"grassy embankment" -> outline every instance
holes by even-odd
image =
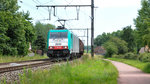
[[[122,62],[135,67],[141,69],[143,72],[150,73],[150,62],[142,62],[138,60],[131,60],[127,59],[115,58],[107,58],[114,61],[117,61]]]
[[[87,56],[82,57],[82,59],[72,61],[74,62],[64,64],[59,66],[59,65],[54,66],[51,70],[47,70],[41,71],[43,70],[39,70],[35,72],[33,72],[29,71],[28,73],[24,74],[20,77],[20,83],[23,84],[117,84],[118,71],[117,70],[110,62],[102,60],[98,57],[93,58],[93,59]]]
[[[42,56],[36,55],[31,57],[29,56],[23,56],[25,57],[21,56],[23,57],[15,56],[1,56],[0,54],[0,63],[11,62],[23,61],[28,60],[41,59],[48,58],[46,55]]]

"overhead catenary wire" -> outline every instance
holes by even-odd
[[[37,17],[39,13],[37,12],[40,12],[35,10],[36,8],[36,7],[30,4],[25,2],[26,1],[22,1],[20,4],[24,5],[24,7],[26,7],[30,9],[30,11],[31,9],[33,13],[33,10],[36,15],[32,16],[33,18],[37,18]],[[43,16],[43,14],[41,15]],[[24,10],[24,9],[23,8],[23,10]],[[27,11],[28,11],[28,10],[27,9]],[[45,11],[44,10],[44,12],[45,12]],[[43,17],[43,18],[44,18],[45,17]],[[33,21],[33,20],[32,19],[32,21]]]
[[[72,0],[69,2],[66,0],[65,0],[68,4],[69,5],[74,1]]]
[[[37,2],[41,4],[42,3],[38,0],[36,0]]]
[[[36,1],[32,0],[34,3],[38,4]]]
[[[40,12],[39,13],[44,19],[40,19],[38,21],[45,21],[45,20],[50,20],[51,18],[50,14],[49,14],[49,18],[44,17],[46,13],[45,13],[45,11],[47,12],[47,9],[45,7],[43,11],[44,11],[44,15],[43,12],[42,13]],[[34,3],[36,8],[36,5],[43,4],[38,0],[35,1],[35,0],[32,0]],[[51,13],[51,11],[48,10],[49,13]],[[42,9],[41,9],[42,10]],[[52,10],[52,9],[51,9]],[[45,10],[45,11],[44,10]]]

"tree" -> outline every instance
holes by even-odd
[[[132,52],[133,52],[135,47],[135,39],[134,32],[131,28],[131,26],[128,26],[123,28],[123,33],[121,37],[122,39],[128,43],[128,46],[129,50],[127,51]]]
[[[27,55],[29,46],[29,42],[32,42],[34,40],[35,32],[31,23],[26,19],[29,17],[25,17],[26,13],[18,12],[16,11],[20,8],[19,7],[17,4],[17,0],[0,0],[0,35],[2,38],[0,40],[0,54],[5,55]]]
[[[48,31],[55,28],[55,26],[50,24],[45,24],[38,22],[36,22],[35,27],[35,29],[37,34],[41,34],[44,38],[46,41],[47,39],[47,35]]]
[[[109,40],[111,36],[110,33],[105,34],[107,33],[103,33],[102,35],[98,35],[94,41],[94,43],[96,46],[100,46]]]
[[[150,31],[149,32],[150,28],[150,0],[142,0],[142,5],[141,3],[142,6],[140,10],[138,12],[138,17],[134,20],[136,27],[136,28],[138,35],[138,43],[137,41],[138,44],[136,45],[140,45],[140,47],[147,45],[150,47],[149,44],[149,39],[150,39],[148,35],[149,35]]]
[[[114,54],[124,54],[128,52],[128,50],[127,43],[123,40],[122,40],[117,37],[111,37],[109,41],[107,41],[104,45],[105,50],[106,48],[106,56],[109,56],[110,57]]]
[[[117,37],[112,37],[109,41],[114,43],[117,47],[118,49],[118,54],[124,54],[128,52],[127,42],[125,42],[125,41],[120,39]]]
[[[55,28],[55,26],[50,24],[45,24],[38,22],[37,21],[34,27],[35,31],[36,29],[36,34],[37,38],[36,39],[34,43],[33,41],[33,46],[31,46],[35,49],[38,49],[46,51],[47,37],[48,31]],[[35,42],[40,42],[38,44]],[[38,45],[41,44],[43,45]],[[45,47],[44,48],[44,46],[45,46]]]
[[[12,13],[16,13],[16,12],[19,8],[18,3],[17,5],[17,0],[0,0],[0,11],[3,11],[8,12],[8,11]]]
[[[122,32],[123,31],[119,30],[118,31],[110,33],[105,33],[105,32],[101,34],[103,35],[99,35],[95,38],[94,42],[95,46],[100,46],[104,44],[106,42],[112,37],[116,37],[121,38]]]
[[[111,35],[112,36],[116,37],[121,38],[121,37],[123,33],[123,31],[121,30],[117,30],[116,32],[112,32]]]
[[[110,57],[114,54],[118,54],[118,49],[114,42],[109,41],[104,44],[103,45],[106,50],[106,57]]]
[[[37,47],[35,48],[42,50],[42,55],[44,55],[44,50],[46,46],[46,44],[45,40],[43,36],[39,34],[37,37],[36,41],[34,43]]]

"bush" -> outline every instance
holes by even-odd
[[[7,47],[3,48],[3,52],[2,55],[5,55],[3,54],[8,55],[14,56],[18,54],[17,48],[12,48],[14,47],[5,46]]]
[[[128,59],[137,59],[137,55],[131,52],[127,53],[126,53],[123,58]]]
[[[137,55],[133,53],[130,52],[123,55],[121,53],[120,55],[116,55],[116,54],[111,57],[118,58],[131,59],[137,59]]]
[[[120,39],[116,37],[112,37],[109,41],[105,42],[103,45],[106,50],[106,57],[112,57],[112,55],[117,54],[124,54],[128,52],[128,50],[127,43],[123,40]]]
[[[150,64],[148,64],[145,66],[144,67],[143,71],[149,73],[150,73]]]
[[[110,42],[113,42],[117,48],[118,50],[118,54],[124,54],[128,52],[127,41],[126,43],[123,39],[122,41],[121,39],[116,37],[112,37],[110,40]]]
[[[120,56],[115,54],[116,55],[112,55],[113,58],[120,58]]]
[[[120,54],[121,55],[116,55],[116,54],[111,57],[116,58],[123,58],[124,56]]]
[[[104,44],[104,48],[106,49],[106,56],[104,57],[111,57],[113,55],[118,53],[118,50],[116,45],[112,42],[107,42]]]
[[[141,61],[144,62],[150,62],[150,53],[144,53],[140,54],[141,55],[137,58]]]

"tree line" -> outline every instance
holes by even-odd
[[[148,46],[150,49],[150,0],[141,0],[141,8],[142,9],[138,10],[138,14],[137,18],[134,19],[134,23],[136,28],[134,30],[131,26],[127,26],[125,27],[121,30],[115,31],[117,32],[108,33],[104,33],[102,34],[97,36],[94,41],[96,47],[97,46],[104,46],[106,50],[107,51],[106,56],[112,56],[114,54],[124,54],[128,52],[131,52],[138,53],[141,47],[143,47]]]

